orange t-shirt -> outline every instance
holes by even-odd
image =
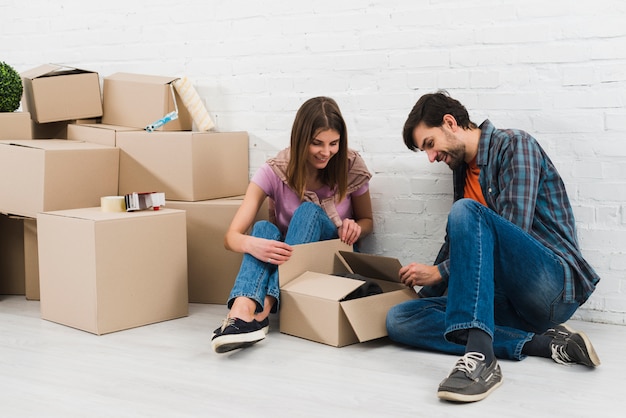
[[[466,173],[464,192],[464,197],[472,199],[486,206],[487,206],[486,202],[483,195],[479,182],[479,178],[480,170],[476,163],[476,157],[468,164],[468,166]]]

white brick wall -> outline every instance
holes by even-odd
[[[451,175],[447,167],[428,164],[424,155],[410,153],[401,142],[401,127],[412,105],[423,94],[443,87],[467,106],[475,123],[489,117],[496,126],[527,129],[543,144],[562,173],[575,209],[582,249],[603,278],[594,296],[576,315],[581,319],[626,324],[626,3],[620,0],[571,1],[457,0],[359,0],[302,2],[282,0],[265,2],[249,1],[181,0],[91,1],[0,0],[0,58],[22,71],[43,63],[54,62],[94,70],[104,76],[120,71],[162,75],[187,75],[195,84],[220,130],[247,130],[251,136],[251,172],[287,143],[295,110],[305,99],[317,95],[330,95],[338,101],[348,122],[351,145],[362,153],[374,175],[372,183],[377,232],[365,242],[367,251],[396,256],[403,261],[432,262],[443,237],[446,213],[451,203]]]

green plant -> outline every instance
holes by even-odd
[[[12,112],[18,109],[20,104],[23,88],[22,79],[15,69],[11,66],[0,60],[0,112]]]

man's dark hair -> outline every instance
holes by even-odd
[[[469,115],[465,107],[458,101],[450,97],[448,93],[444,90],[438,90],[437,92],[423,95],[417,102],[409,114],[403,129],[403,139],[406,146],[413,151],[417,151],[420,149],[413,143],[413,131],[420,123],[424,123],[429,128],[442,126],[444,115],[449,114],[455,118],[458,125],[464,129],[474,129],[478,126],[470,120]]]

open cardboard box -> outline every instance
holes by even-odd
[[[401,302],[417,297],[416,292],[399,282],[398,274],[401,264],[397,259],[388,257],[353,252],[351,247],[337,239],[306,244],[295,245],[290,261],[279,267],[279,281],[281,290],[280,331],[287,334],[338,347],[388,336],[385,324],[388,309]],[[347,273],[353,273],[370,279],[380,285],[384,293],[348,300],[343,299],[362,285],[364,281],[340,276]]]
[[[24,87],[24,99],[22,103],[31,115],[33,122],[42,123],[97,117],[103,116],[103,109],[99,76],[97,72],[74,68],[56,64],[45,64],[21,73]]]

